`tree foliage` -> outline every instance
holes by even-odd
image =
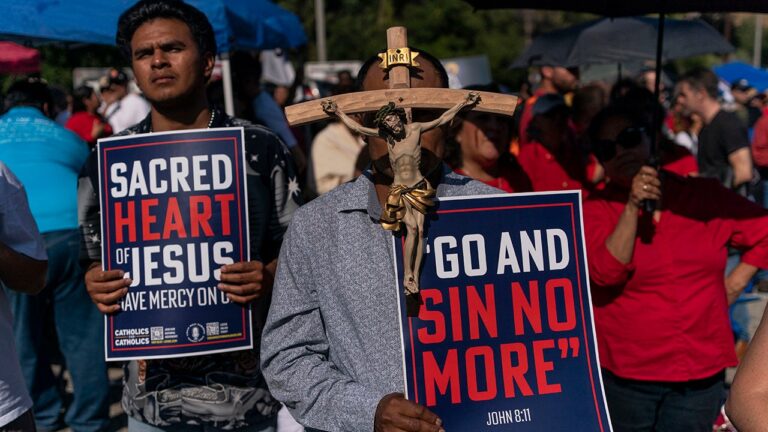
[[[507,68],[521,52],[530,38],[547,31],[595,18],[594,15],[563,12],[507,10],[488,10],[476,11],[464,0],[325,0],[327,51],[329,60],[364,60],[386,47],[385,31],[389,26],[402,25],[408,27],[410,44],[441,58],[485,54],[489,57],[493,75],[498,82],[516,87],[526,76],[526,71]],[[72,45],[49,45],[40,47],[43,61],[43,76],[51,82],[66,88],[72,88],[72,68],[90,66],[107,67],[128,65],[115,47]],[[315,0],[274,0],[280,5],[297,14],[302,21],[309,40],[308,45],[299,51],[300,59],[317,60],[315,41]],[[750,59],[753,40],[754,19],[748,18],[734,27],[732,42],[739,50],[737,56],[744,59]],[[723,59],[711,56],[674,63],[672,69],[684,69],[693,64],[710,65]],[[722,31],[724,14],[713,14],[703,17]],[[764,58],[768,58],[768,30],[764,35],[766,41],[763,45]]]
[[[441,58],[483,54],[488,55],[494,77],[502,83],[515,84],[524,77],[525,71],[507,69],[515,58],[522,52],[527,37],[565,25],[589,19],[590,15],[549,12],[529,13],[535,32],[530,35],[524,35],[524,13],[518,10],[475,11],[469,4],[460,0],[352,0],[325,0],[328,60],[365,59],[387,47],[385,33],[387,28],[396,25],[402,25],[408,28],[410,44]],[[298,14],[301,18],[310,41],[308,48],[309,60],[316,60],[314,0],[277,0],[280,5]]]

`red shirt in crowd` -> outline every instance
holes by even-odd
[[[613,231],[627,200],[626,194],[617,194],[613,188],[593,194],[584,204],[584,222],[596,329],[601,365],[619,377],[639,380],[679,382],[709,377],[737,363],[729,320],[724,278],[728,245],[743,250],[742,261],[763,268],[768,267],[768,211],[722,187],[716,179],[685,178],[666,172],[663,181],[663,206],[659,222],[639,226],[632,262],[623,265],[606,249],[606,239]],[[643,237],[651,237],[650,243],[642,241]]]
[[[97,116],[84,111],[79,111],[71,115],[66,124],[65,127],[78,135],[83,140],[91,145],[95,145],[98,138],[110,136],[113,132],[111,126]],[[92,136],[94,124],[97,122],[103,123],[103,131],[100,136],[96,137]]]
[[[573,155],[563,157],[561,161],[542,144],[536,141],[532,141],[521,147],[517,160],[530,179],[533,191],[550,191],[573,190],[581,189],[585,198],[588,194],[593,185],[589,179],[593,176],[598,162],[592,155],[584,156],[575,151],[569,153]]]
[[[765,109],[762,116],[757,121],[754,125],[752,143],[752,154],[756,166],[762,168],[768,168],[768,109]]]
[[[537,89],[532,96],[525,100],[520,120],[519,131],[519,147],[521,148],[529,143],[528,134],[527,130],[533,117],[533,106],[539,97],[550,92],[545,91],[542,89]]]
[[[663,152],[662,159],[662,167],[666,170],[682,176],[696,175],[698,172],[698,163],[696,159],[690,151],[684,147],[677,144],[671,144],[669,151]]]

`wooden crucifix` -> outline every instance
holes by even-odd
[[[410,68],[418,67],[417,58],[419,54],[408,47],[406,28],[394,27],[387,30],[387,50],[379,55],[382,61],[379,66],[387,70],[389,89],[346,94],[290,106],[285,109],[289,123],[293,126],[336,117],[352,130],[361,135],[376,136],[386,139],[390,163],[394,176],[380,221],[383,229],[398,231],[405,225],[404,274],[403,286],[408,296],[419,293],[419,275],[424,248],[423,233],[426,214],[433,205],[435,190],[420,171],[421,153],[420,139],[422,133],[450,122],[462,109],[469,108],[484,112],[511,116],[514,112],[518,99],[513,96],[493,93],[439,88],[410,88]],[[429,122],[412,122],[410,112],[412,108],[447,110],[438,118]],[[374,128],[362,126],[346,114],[376,111]]]

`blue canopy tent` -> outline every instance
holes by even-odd
[[[114,45],[117,21],[121,13],[137,0],[26,0],[8,4],[0,15],[0,38],[34,43],[61,42]],[[267,0],[185,0],[204,12],[213,26],[219,52],[222,58],[222,67],[227,113],[233,113],[231,82],[229,71],[228,53],[235,49],[256,49],[291,48],[304,45],[308,39],[297,16]]]
[[[757,68],[751,65],[741,62],[730,62],[714,68],[714,72],[722,79],[730,83],[742,79],[746,79],[752,87],[754,87],[757,91],[762,92],[768,89],[768,70]]]

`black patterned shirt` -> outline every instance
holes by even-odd
[[[127,362],[124,366],[123,408],[129,416],[144,423],[159,427],[183,424],[205,424],[225,429],[231,429],[258,424],[276,415],[280,405],[271,395],[259,368],[260,337],[255,337],[253,349],[228,353],[158,360]],[[277,258],[284,234],[295,210],[300,206],[301,194],[294,165],[286,147],[272,131],[240,119],[230,117],[215,109],[212,127],[243,127],[245,136],[247,192],[251,259],[267,263]],[[78,189],[78,213],[84,248],[81,257],[88,262],[101,261],[101,250],[97,163],[97,154],[93,151],[81,174]],[[265,320],[270,298],[260,298],[252,303],[254,334],[260,336]],[[147,116],[143,121],[119,134],[128,135],[152,132],[151,116]]]

